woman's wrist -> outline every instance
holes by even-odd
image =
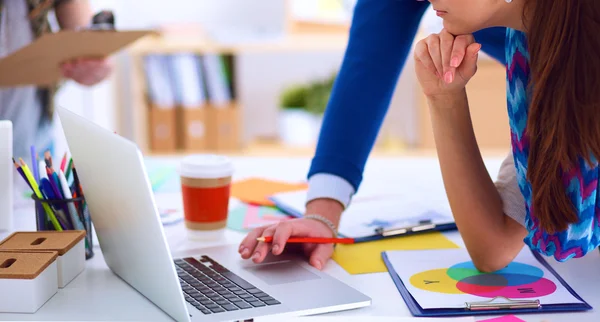
[[[464,103],[467,95],[466,92],[466,87],[461,90],[440,94],[430,95],[426,95],[426,98],[431,108],[449,108],[456,107],[461,105],[465,105]]]
[[[332,199],[326,198],[319,198],[311,201],[307,203],[306,208],[306,214],[317,215],[323,216],[327,219],[332,222],[337,230],[341,217],[342,212],[344,211],[344,207],[337,201]]]

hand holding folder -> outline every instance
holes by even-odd
[[[149,31],[125,31],[103,30],[65,30],[60,32],[46,34],[36,40],[29,45],[18,50],[0,60],[0,82],[0,86],[10,86],[31,85],[46,86],[55,84],[61,80],[62,76],[61,65],[73,59],[85,57],[94,58],[104,58],[114,53],[144,36],[153,33]]]

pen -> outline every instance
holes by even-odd
[[[344,244],[354,244],[354,238],[331,238],[309,237],[292,237],[287,240],[286,243],[314,243],[323,244],[327,243]],[[257,241],[269,243],[272,242],[273,236],[266,236],[264,237],[257,237]]]

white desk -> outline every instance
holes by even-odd
[[[100,249],[96,246],[94,258],[87,261],[86,270],[66,287],[62,289],[35,314],[0,314],[0,320],[122,320],[152,321],[161,320],[171,320],[168,316],[111,272],[105,264]],[[589,312],[577,313],[534,315],[523,315],[519,317],[527,321],[535,322],[548,321],[572,321],[585,322],[600,321],[600,252],[595,252],[584,258],[561,263],[550,261],[558,273],[595,309]],[[373,300],[371,307],[350,311],[331,313],[340,316],[410,316],[408,309],[387,273],[356,275],[350,275],[334,262],[330,261],[325,268],[326,272],[370,296]],[[235,158],[236,173],[235,179],[252,176],[259,176],[277,178],[284,180],[303,180],[309,166],[309,159],[285,159],[275,158],[271,159]],[[374,159],[370,161],[365,172],[364,184],[371,184],[382,178],[393,179],[413,184],[410,180],[399,180],[414,177],[414,172],[426,170],[437,175],[439,171],[436,159],[411,159]],[[223,240],[210,244],[199,244],[188,241],[184,236],[184,227],[182,224],[164,227],[173,256],[180,256],[194,252],[194,249],[221,243],[238,243],[244,234],[228,231]],[[19,230],[35,230],[33,210],[18,210],[15,228]],[[488,163],[488,169],[495,176],[501,160],[496,158]],[[446,234],[454,241],[462,245],[457,232]],[[0,233],[0,239],[7,234]]]

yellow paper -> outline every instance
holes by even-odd
[[[384,251],[397,250],[423,250],[460,248],[456,244],[451,241],[440,232],[432,232],[422,234],[391,238],[380,240],[347,245],[343,244],[338,244],[332,258],[350,274],[358,274],[382,272],[388,272],[380,254]]]

